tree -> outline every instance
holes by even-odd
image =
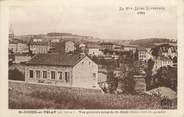
[[[135,67],[133,66],[134,64],[130,62],[128,63],[121,64],[120,69],[121,73],[120,71],[120,78],[118,80],[118,90],[121,90],[121,92],[130,93],[134,93],[135,82],[133,78],[133,76],[135,72]]]
[[[156,73],[154,77],[158,79],[156,83],[155,81],[155,87],[159,87],[161,86],[168,87],[174,90],[174,91],[178,91],[176,90],[177,88],[177,69],[176,67],[166,66],[167,67],[162,67],[157,70],[157,75]]]
[[[177,56],[176,56],[174,57],[173,57],[172,61],[173,59],[173,63],[177,63]]]
[[[151,59],[148,60],[148,64],[147,68],[145,68],[146,75],[145,79],[146,85],[146,90],[149,90],[151,87],[152,74],[152,70],[154,66],[154,61]]]
[[[153,48],[152,49],[152,55],[156,57],[160,56],[159,55],[159,48],[157,47]]]
[[[107,77],[108,87],[109,93],[114,93],[116,91],[118,83],[118,79],[114,77],[116,76],[114,74],[111,70],[109,73],[108,71]]]
[[[137,48],[134,54],[135,61],[136,60],[138,60],[138,50]]]

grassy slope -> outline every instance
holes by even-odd
[[[103,94],[97,91],[82,89],[69,88],[59,87],[44,85],[28,84],[24,83],[10,82],[9,80],[9,108],[12,109],[43,109],[47,108],[60,109],[157,109],[161,108],[160,105],[160,99],[154,97],[142,95],[121,95]]]

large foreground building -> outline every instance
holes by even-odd
[[[65,86],[74,87],[78,87],[94,89],[99,89],[98,80],[98,65],[94,62],[87,56],[76,55],[64,54],[66,55],[56,54],[39,54],[32,58],[32,60],[28,62],[25,71],[25,82],[41,83],[58,85]]]

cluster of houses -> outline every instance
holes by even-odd
[[[9,44],[9,53],[13,56],[9,57],[9,61],[16,64],[22,63],[26,64],[24,73],[26,82],[51,84],[64,86],[79,87],[89,88],[96,89],[100,89],[101,86],[107,86],[107,70],[101,65],[100,65],[93,60],[92,57],[102,57],[106,60],[116,60],[120,59],[121,55],[128,53],[135,54],[137,51],[138,61],[146,64],[149,59],[151,59],[155,62],[153,70],[155,72],[161,67],[169,65],[173,66],[172,58],[177,57],[177,48],[174,46],[166,47],[164,46],[159,48],[159,57],[154,57],[152,54],[152,48],[150,47],[146,48],[138,47],[134,45],[121,45],[108,42],[86,42],[82,43],[78,42],[57,39],[53,39],[49,41],[39,38],[33,38],[26,42],[10,37]],[[143,74],[135,75],[136,83],[136,90],[140,92],[145,90],[145,83],[144,79],[145,75],[142,71],[141,73]],[[121,70],[118,67],[114,69],[114,74],[119,78]]]

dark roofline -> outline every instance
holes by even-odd
[[[83,56],[79,59],[78,60],[75,64],[71,65],[60,65],[54,64],[56,65],[47,64],[35,63],[31,63],[27,62],[26,65],[29,65],[27,66],[32,65],[38,66],[37,65],[50,66],[60,66],[73,67],[79,63],[83,58],[87,57],[96,64],[99,65],[97,63],[92,60],[89,56],[85,55]],[[32,59],[36,57],[38,55],[35,55],[35,57],[34,55]]]

